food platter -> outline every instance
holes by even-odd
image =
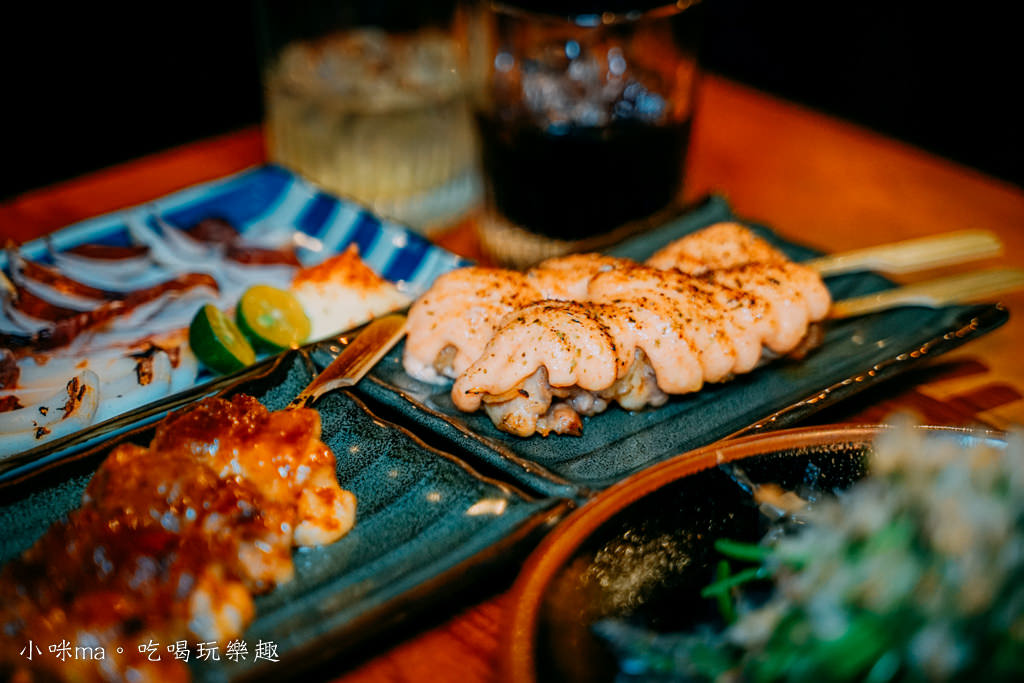
[[[530,556],[514,586],[508,638],[503,643],[501,680],[520,682],[642,680],[623,673],[611,647],[592,628],[604,620],[620,620],[652,634],[688,631],[719,618],[715,600],[701,597],[701,588],[713,582],[720,554],[714,550],[717,538],[756,543],[765,532],[765,520],[746,485],[776,484],[789,491],[811,488],[822,492],[843,491],[865,476],[876,439],[894,426],[867,425],[799,428],[741,438],[699,449],[668,460],[604,491],[561,523]],[[1003,434],[965,428],[914,427],[920,448],[962,447],[981,442],[1001,450],[1006,444]],[[741,480],[734,478],[733,465],[746,476]]]
[[[450,444],[503,471],[519,483],[550,495],[586,497],[649,465],[728,436],[781,428],[1000,326],[1007,318],[1007,311],[996,304],[937,308],[906,307],[846,320],[827,322],[823,344],[801,361],[780,360],[723,384],[709,385],[698,393],[674,398],[660,408],[632,413],[616,408],[586,419],[582,436],[517,437],[498,431],[484,415],[460,413],[451,402],[449,385],[428,384],[412,378],[403,370],[400,347],[387,356],[358,388],[373,404],[383,406],[407,422],[444,437]],[[724,199],[715,196],[682,218],[608,249],[609,254],[642,260],[673,240],[715,222],[738,220]],[[834,300],[871,293],[896,286],[881,276],[864,273],[826,279]],[[818,254],[802,246],[781,239],[767,228],[743,222],[798,262]]]
[[[1004,323],[1008,314],[997,305],[897,310],[830,324],[822,347],[802,361],[779,361],[740,378],[673,401],[660,408],[631,413],[615,409],[589,419],[583,437],[513,437],[496,431],[487,419],[454,411],[444,386],[421,384],[404,373],[397,348],[356,389],[327,396],[317,407],[324,425],[324,439],[338,457],[337,480],[361,501],[355,531],[330,546],[295,552],[296,579],[259,598],[247,639],[274,640],[287,666],[309,665],[357,646],[366,638],[427,607],[497,565],[510,566],[545,531],[572,508],[643,468],[727,436],[779,428]],[[237,375],[202,381],[185,391],[31,452],[0,475],[0,520],[9,531],[0,547],[0,563],[14,558],[55,521],[78,505],[86,482],[102,460],[118,442],[149,443],[157,418],[207,395],[253,394],[271,409],[281,409],[347,342],[338,338],[268,358]],[[414,296],[423,291],[438,275],[464,262],[412,233],[326,195],[277,167],[263,167],[154,202],[159,213],[183,225],[217,212],[244,227],[277,220],[316,238],[332,251],[355,242],[369,265]],[[683,218],[612,248],[609,253],[641,259],[676,237],[734,216],[726,201],[714,197]],[[123,240],[123,214],[112,214],[59,232],[52,241],[58,249],[96,239]],[[829,279],[834,299],[891,288],[889,281],[869,274]],[[278,675],[281,668],[222,665],[194,667],[194,677],[214,680]],[[814,255],[810,250],[781,240],[765,227],[751,226],[797,261]],[[46,246],[36,242],[25,247],[27,257],[42,258]]]
[[[388,355],[360,389],[364,397],[408,425],[445,438],[451,446],[509,474],[516,482],[548,495],[579,497],[607,486],[649,464],[727,436],[789,425],[816,411],[1002,325],[1008,313],[996,304],[932,309],[908,307],[828,324],[824,345],[803,361],[778,361],[751,374],[672,401],[659,409],[628,413],[616,408],[590,419],[582,437],[517,438],[497,431],[484,416],[463,414],[452,405],[447,386],[420,383],[403,372],[400,348]],[[437,276],[465,262],[399,225],[380,220],[357,206],[330,196],[278,166],[266,166],[179,192],[146,205],[85,221],[53,234],[51,244],[60,251],[82,243],[128,244],[131,238],[124,221],[134,212],[157,212],[182,226],[209,215],[225,216],[244,230],[269,225],[287,225],[319,241],[323,250],[332,253],[356,243],[366,263],[411,296],[422,293]],[[54,440],[0,463],[0,481],[16,479],[131,426],[156,419],[170,410],[216,390],[232,378],[215,378],[205,371],[192,387],[66,437]],[[714,196],[683,217],[612,247],[607,253],[641,260],[677,237],[717,222],[737,219],[724,199]],[[828,278],[827,285],[836,300],[891,288],[892,282],[871,273]],[[816,252],[778,238],[769,228],[746,223],[796,261],[811,258]],[[48,245],[39,240],[22,246],[24,256],[46,262]],[[313,357],[323,366],[341,346],[320,343]]]
[[[261,640],[276,643],[281,662],[242,662],[198,663],[191,672],[196,680],[263,677],[277,681],[285,670],[292,672],[353,650],[384,629],[417,614],[464,585],[469,577],[486,581],[486,570],[524,556],[540,534],[567,511],[568,502],[526,494],[517,488],[481,475],[458,456],[432,448],[402,427],[379,419],[348,393],[339,392],[326,397],[318,404],[327,443],[338,456],[337,478],[359,501],[357,528],[340,541],[325,547],[301,549],[294,554],[296,578],[256,601],[257,617],[243,638],[251,645]],[[0,516],[5,532],[0,545],[0,564],[17,557],[53,522],[80,504],[81,495],[96,466],[118,442],[148,443],[154,428],[141,426],[62,462],[61,466],[35,475],[32,486],[5,491]],[[306,354],[298,350],[279,357],[251,376],[222,390],[219,395],[252,394],[271,409],[282,409],[311,379],[313,370]]]
[[[20,257],[49,266],[56,257],[84,244],[115,248],[139,244],[134,226],[155,220],[175,226],[189,226],[211,217],[223,218],[245,235],[273,233],[299,235],[311,262],[316,263],[355,244],[364,263],[411,298],[424,290],[439,274],[463,263],[461,259],[433,244],[407,228],[379,218],[356,204],[324,193],[309,182],[280,167],[271,165],[254,168],[219,180],[191,187],[150,202],[80,222],[20,247]],[[129,426],[159,417],[169,409],[216,390],[222,379],[203,369],[193,381],[102,422],[60,437],[48,440],[15,456],[0,458],[0,481],[22,475],[43,464],[54,461]],[[8,266],[8,253],[0,254],[0,269]]]

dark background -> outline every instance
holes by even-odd
[[[5,10],[0,45],[5,71],[1,109],[4,122],[4,156],[1,198],[195,139],[227,132],[260,121],[259,51],[257,2],[217,2],[137,3],[117,8],[96,3],[67,5],[36,3],[31,9]],[[1021,39],[1010,16],[1013,4],[990,1],[957,4],[866,0],[854,4],[803,0],[705,0],[704,68],[862,124],[1019,185],[1024,185]],[[431,3],[408,4],[419,15]],[[343,16],[352,6],[339,1],[336,11]],[[375,7],[395,0],[374,0]]]

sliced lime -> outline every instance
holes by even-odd
[[[311,331],[311,323],[297,298],[289,292],[267,285],[257,285],[249,288],[242,296],[236,310],[236,319],[240,328],[244,334],[254,341],[257,346],[275,350],[297,347],[306,340]]]
[[[224,373],[230,373],[252,364],[255,360],[255,354],[252,347],[238,328],[231,320],[212,304],[206,304],[195,315],[189,329],[189,341],[193,351],[199,360],[212,370]]]

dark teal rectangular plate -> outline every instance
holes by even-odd
[[[629,413],[615,407],[602,414],[584,419],[583,435],[518,438],[497,430],[483,413],[469,415],[455,410],[449,395],[450,385],[428,385],[412,379],[402,371],[400,348],[390,354],[358,388],[375,406],[383,406],[407,424],[416,424],[529,487],[549,495],[586,497],[591,492],[608,486],[653,463],[731,435],[787,426],[930,357],[947,351],[1004,323],[1009,314],[997,305],[947,307],[942,309],[904,308],[844,321],[828,322],[823,345],[803,361],[778,361],[725,384],[710,385],[697,393],[673,398],[661,408]],[[642,260],[673,239],[718,221],[737,220],[725,200],[715,197],[680,219],[609,249],[609,253]],[[894,284],[875,274],[858,274],[827,279],[828,287],[836,301],[889,288]],[[816,255],[815,251],[784,241],[765,227],[744,222],[799,262]]]
[[[280,679],[321,660],[347,652],[400,621],[414,615],[495,566],[522,557],[541,533],[568,510],[568,501],[531,496],[518,489],[483,476],[456,457],[428,446],[404,428],[375,417],[360,400],[345,392],[335,392],[319,402],[324,440],[336,453],[338,482],[358,497],[357,524],[351,533],[332,545],[295,551],[296,579],[257,599],[257,617],[243,637],[252,653],[258,640],[275,642],[281,662],[233,663],[223,658],[220,663],[195,663],[192,672],[196,680],[219,680],[251,677]],[[21,553],[55,521],[77,506],[92,473],[113,446],[124,441],[147,444],[154,429],[149,425],[124,434],[108,444],[56,464],[29,477],[0,486],[0,562],[7,562]],[[292,352],[257,370],[222,393],[250,392],[270,409],[281,409],[312,378],[313,366],[304,352]]]

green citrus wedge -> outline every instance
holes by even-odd
[[[296,348],[307,339],[311,331],[311,323],[297,298],[290,292],[267,285],[258,285],[248,288],[240,299],[236,311],[236,318],[239,327],[258,347],[273,350]]]
[[[255,351],[234,322],[212,304],[206,304],[195,315],[189,329],[189,341],[193,351],[199,360],[210,369],[223,373],[234,372],[255,362]]]

